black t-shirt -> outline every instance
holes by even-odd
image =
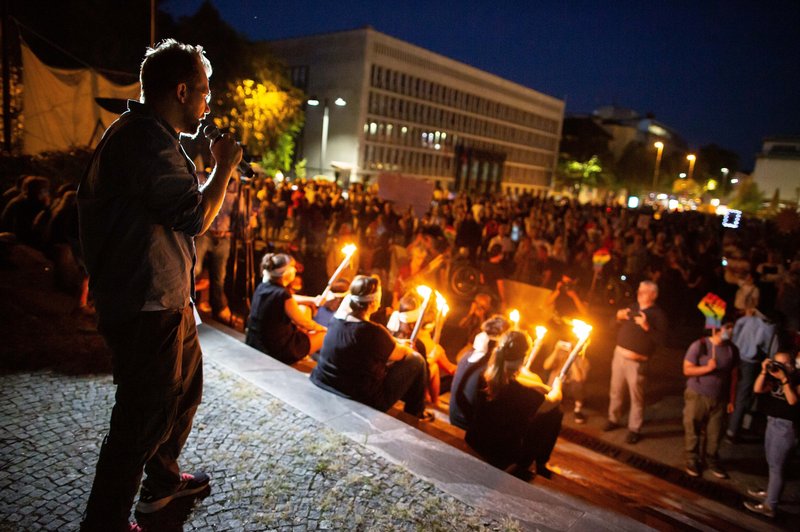
[[[321,351],[318,363],[312,372],[310,377],[312,382],[320,387],[337,394],[372,406],[378,397],[386,374],[386,364],[396,344],[388,330],[383,326],[367,321],[350,321],[333,318],[330,323]]]
[[[768,376],[768,383],[772,385],[769,392],[759,395],[759,410],[766,415],[773,417],[790,420],[796,423],[800,422],[800,403],[794,405],[790,405],[785,397],[784,388],[777,380]],[[796,390],[798,383],[800,383],[800,377],[796,372],[789,375],[788,378],[792,388]]]
[[[649,325],[649,330],[645,332],[632,318],[622,321],[617,340],[617,345],[642,355],[649,356],[653,355],[659,347],[663,344],[668,326],[666,315],[659,307],[654,305],[643,311]],[[639,313],[639,305],[635,303],[630,308],[632,314]]]
[[[482,385],[475,407],[474,414],[465,438],[469,445],[489,460],[500,463],[507,461],[506,457],[516,456],[523,443],[528,427],[545,399],[544,394],[540,391],[511,380],[493,399],[489,400]]]
[[[279,353],[284,351],[291,340],[297,328],[285,312],[285,302],[292,296],[285,287],[267,282],[263,282],[256,287],[251,304],[251,310],[248,320],[248,344],[266,353]]]

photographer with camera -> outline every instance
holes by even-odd
[[[644,389],[646,381],[647,363],[649,359],[663,343],[667,329],[667,318],[662,309],[656,305],[658,294],[658,286],[652,281],[644,281],[639,284],[636,303],[627,308],[621,309],[616,313],[616,319],[620,326],[613,355],[608,420],[602,430],[610,431],[620,427],[624,390],[627,384],[631,401],[626,442],[633,445],[640,440],[644,414]]]
[[[800,421],[800,380],[793,357],[788,352],[777,352],[772,359],[765,359],[762,363],[762,369],[754,384],[754,392],[760,395],[759,410],[768,416],[764,443],[769,472],[767,489],[749,489],[747,493],[762,502],[744,502],[745,506],[748,510],[769,517],[774,517],[784,484],[783,470],[795,442],[797,428]]]

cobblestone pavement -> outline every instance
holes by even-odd
[[[341,435],[206,360],[204,400],[195,419],[195,425],[182,455],[182,468],[188,472],[202,467],[213,478],[210,496],[184,508],[173,509],[177,502],[155,516],[158,530],[517,530],[517,522],[495,518],[468,506]],[[114,389],[109,375],[72,376],[47,371],[0,375],[0,530],[77,530],[93,476],[99,445],[109,419]]]

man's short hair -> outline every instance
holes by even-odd
[[[658,286],[655,282],[649,281],[642,281],[640,284],[641,287],[646,287],[653,291],[653,293],[657,296],[659,291]]]
[[[184,44],[172,39],[165,39],[153,48],[148,48],[140,69],[140,84],[142,101],[146,102],[160,99],[181,83],[194,84],[198,83],[200,79],[200,72],[198,68],[198,61],[209,78],[212,73],[212,68],[201,46]]]

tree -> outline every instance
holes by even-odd
[[[764,198],[763,193],[759,190],[757,185],[752,178],[748,178],[741,181],[738,186],[736,194],[729,206],[733,209],[740,210],[746,213],[755,214],[761,209]]]
[[[604,169],[598,156],[593,156],[585,161],[562,159],[559,162],[559,174],[563,182],[578,191],[584,186],[594,188],[601,187],[613,183],[613,177],[608,174]]]

